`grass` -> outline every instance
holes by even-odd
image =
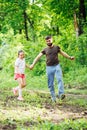
[[[73,95],[67,95],[66,99],[63,101],[62,101],[58,99],[57,103],[52,103],[51,98],[50,100],[50,95],[51,94],[38,91],[35,91],[27,89],[23,91],[23,94],[25,101],[21,102],[17,101],[17,97],[14,97],[12,92],[11,92],[10,88],[2,88],[4,89],[0,90],[0,127],[4,129],[11,130],[42,130],[58,130],[67,130],[71,128],[73,130],[82,130],[86,129],[87,123],[87,118],[83,115],[79,118],[82,118],[78,120],[80,113],[86,111],[87,107],[87,99],[84,99],[83,96],[79,98],[76,97],[78,96],[77,94],[74,98]],[[73,113],[73,115],[69,117],[66,116],[65,117],[66,113],[67,113],[67,115],[71,113],[72,111]],[[74,117],[75,113],[77,114],[78,112],[78,116]],[[65,116],[64,118],[62,119],[63,116]],[[58,118],[60,119],[58,121],[57,117]],[[61,115],[62,113],[62,117]],[[57,116],[58,114],[58,117]]]
[[[83,89],[86,89],[87,87],[87,75],[86,70],[87,72],[87,67],[85,66],[86,67],[81,66],[77,68],[73,68],[75,69],[70,71],[69,72],[64,74],[64,77],[65,87],[68,88]]]
[[[66,98],[64,101],[57,99],[57,103],[53,103],[51,100],[50,94],[48,89],[47,86],[47,80],[45,75],[43,76],[35,76],[29,75],[31,74],[27,72],[27,86],[25,90],[24,88],[23,94],[25,101],[21,102],[17,101],[17,97],[14,96],[11,89],[17,85],[17,83],[13,78],[13,73],[12,75],[7,73],[6,71],[1,71],[0,76],[1,77],[0,80],[0,129],[15,130],[86,130],[87,128],[87,118],[86,114],[87,108],[87,90],[85,89],[78,89],[77,87],[71,88],[65,88]],[[57,85],[55,80],[55,84],[56,88],[55,89],[57,93]],[[80,118],[79,116],[80,114]]]
[[[71,92],[69,91],[76,93],[74,92],[78,93],[82,93],[85,94],[83,93],[87,94],[87,91],[85,91],[87,86],[87,72],[86,74],[87,67],[82,67],[84,68],[80,68],[67,72],[69,73],[65,73],[63,77],[64,83],[65,88],[66,92]],[[27,88],[37,90],[37,89],[41,90],[45,90],[48,91],[47,83],[47,79],[46,75],[44,75],[36,76],[32,75],[32,71],[28,71],[26,72],[27,82]],[[10,71],[3,70],[1,71],[0,72],[0,87],[12,87],[18,84],[14,81],[14,73]],[[55,79],[55,88],[57,91],[57,83]],[[3,82],[4,81],[6,82]],[[74,91],[75,90],[77,91]]]
[[[79,119],[81,120],[72,121],[74,120],[66,120],[62,123],[57,124],[55,125],[52,123],[47,122],[43,123],[40,125],[39,124],[38,130],[42,130],[40,129],[45,130],[86,130],[87,128],[87,121],[86,123],[87,120],[83,119]],[[37,128],[37,127],[36,126],[36,128]]]
[[[56,125],[53,123],[51,123],[46,121],[38,124],[38,127],[37,124],[37,123],[31,120],[26,121],[28,120],[24,121],[26,122],[19,123],[19,121],[7,120],[6,120],[4,128],[3,126],[4,130],[6,127],[6,129],[11,128],[8,130],[11,130],[12,127],[12,129],[21,130],[86,130],[87,128],[87,120],[85,119],[80,119],[78,120],[74,120],[76,121],[71,120],[67,120],[62,123],[56,124]],[[36,124],[35,126],[31,126],[34,124]],[[11,127],[8,127],[8,123],[9,125]],[[16,125],[17,124],[19,125]]]
[[[77,94],[81,95],[79,94],[83,95],[87,95],[87,89],[83,89],[71,88],[67,88],[69,89],[65,88],[65,93],[70,94],[72,94],[79,95]]]

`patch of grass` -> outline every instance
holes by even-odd
[[[10,130],[14,129],[12,130],[86,130],[87,128],[87,119],[82,118],[82,119],[73,120],[69,120],[67,119],[64,121],[60,123],[56,124],[51,122],[45,121],[37,122],[33,120],[35,119],[31,119],[23,120],[21,122],[17,120],[14,120],[8,119],[3,122],[0,122],[1,125],[0,126],[2,129],[6,129]]]
[[[79,89],[73,88],[69,88],[67,89],[66,87],[65,92],[65,93],[70,94],[74,94],[79,95],[77,94],[85,95],[83,94],[87,95],[87,89]]]
[[[43,123],[37,127],[38,129],[39,130],[41,129],[46,130],[86,130],[87,128],[87,120],[85,119],[80,119],[78,120],[74,120],[76,121],[71,120],[67,120],[62,123],[60,123],[57,125],[56,125],[52,123],[47,122]]]
[[[5,119],[7,120],[1,121],[0,122],[0,127],[1,129],[12,130],[25,130],[30,129],[34,126],[37,126],[38,122],[37,122],[33,119],[28,119],[26,120],[27,119],[23,120],[19,121],[21,120],[16,120],[9,118]]]
[[[75,105],[80,107],[84,107],[86,110],[87,106],[87,97],[83,97],[79,96],[81,97],[77,96],[71,95],[67,98],[67,104],[71,105]]]
[[[87,67],[85,66],[86,67],[81,66],[79,67],[74,69],[70,71],[64,75],[64,81],[66,88],[70,88],[81,89],[86,89],[87,87],[87,75],[86,70],[87,72]]]
[[[46,75],[38,76],[32,76],[29,71],[28,73],[27,71],[26,76],[26,81],[27,85],[26,88],[34,90],[38,90],[36,89],[41,90],[46,90],[47,92],[48,89],[47,84],[47,80]],[[3,89],[8,88],[12,88],[18,85],[17,81],[14,80],[14,72],[12,75],[10,72],[6,72],[5,70],[1,71],[0,72],[0,89],[5,88]]]
[[[87,90],[85,86],[86,85],[86,81],[85,79],[87,79],[87,73],[86,76],[85,74],[86,70],[85,72],[86,68],[84,68],[81,73],[82,75],[82,77],[79,77],[79,75],[77,76],[78,72],[76,72],[76,76],[75,77],[75,73],[74,71],[70,72],[69,72],[64,76],[64,80],[65,86],[64,84],[65,92],[67,93],[82,94],[87,94]],[[49,92],[48,86],[47,83],[47,79],[46,75],[34,76],[32,76],[30,71],[27,71],[26,74],[26,81],[27,85],[26,87],[27,89],[38,90],[43,90]],[[14,72],[13,74],[4,70],[3,70],[1,71],[0,72],[0,89],[5,88],[12,88],[18,85],[16,81],[14,79]],[[55,90],[57,93],[58,89],[57,82],[55,79]],[[76,81],[77,77],[79,79],[79,81]],[[80,85],[79,82],[80,81],[82,82]],[[69,78],[74,77],[71,79]],[[84,78],[85,81],[83,81]],[[76,85],[73,84],[76,83]],[[85,75],[85,77],[83,76]],[[71,74],[73,75],[70,75]]]
[[[46,75],[38,76],[34,76],[28,75],[28,72],[26,76],[27,78],[27,88],[29,89],[38,90],[36,89],[40,90],[44,90],[48,91],[47,80],[47,79]]]

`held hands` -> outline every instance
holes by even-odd
[[[31,71],[33,69],[34,65],[34,64],[29,65],[27,64],[26,63],[26,67],[30,69]]]
[[[29,70],[32,70],[34,66],[32,63],[29,68],[31,69]]]
[[[76,58],[74,56],[69,56],[71,57],[68,59],[73,60]]]

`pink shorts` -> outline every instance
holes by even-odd
[[[14,78],[16,81],[19,77],[20,78],[24,79],[25,78],[25,74],[19,74],[15,73]]]

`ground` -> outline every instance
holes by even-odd
[[[83,118],[87,119],[87,95],[80,95],[70,94],[66,94],[66,98],[62,101],[62,100],[57,99],[57,102],[55,103],[52,102],[51,99],[49,92],[42,91],[24,90],[23,94],[25,99],[24,101],[19,101],[18,102],[17,97],[14,96],[11,90],[7,89],[6,90],[4,89],[5,90],[0,90],[0,130],[5,130],[3,129],[10,130],[16,129],[18,124],[26,127],[31,127],[31,129],[33,125],[36,125],[41,122],[48,121],[57,124],[67,119],[71,119],[73,120],[81,118]],[[76,103],[73,101],[77,100],[81,101],[83,98],[84,104],[80,105],[79,106],[77,101]]]

